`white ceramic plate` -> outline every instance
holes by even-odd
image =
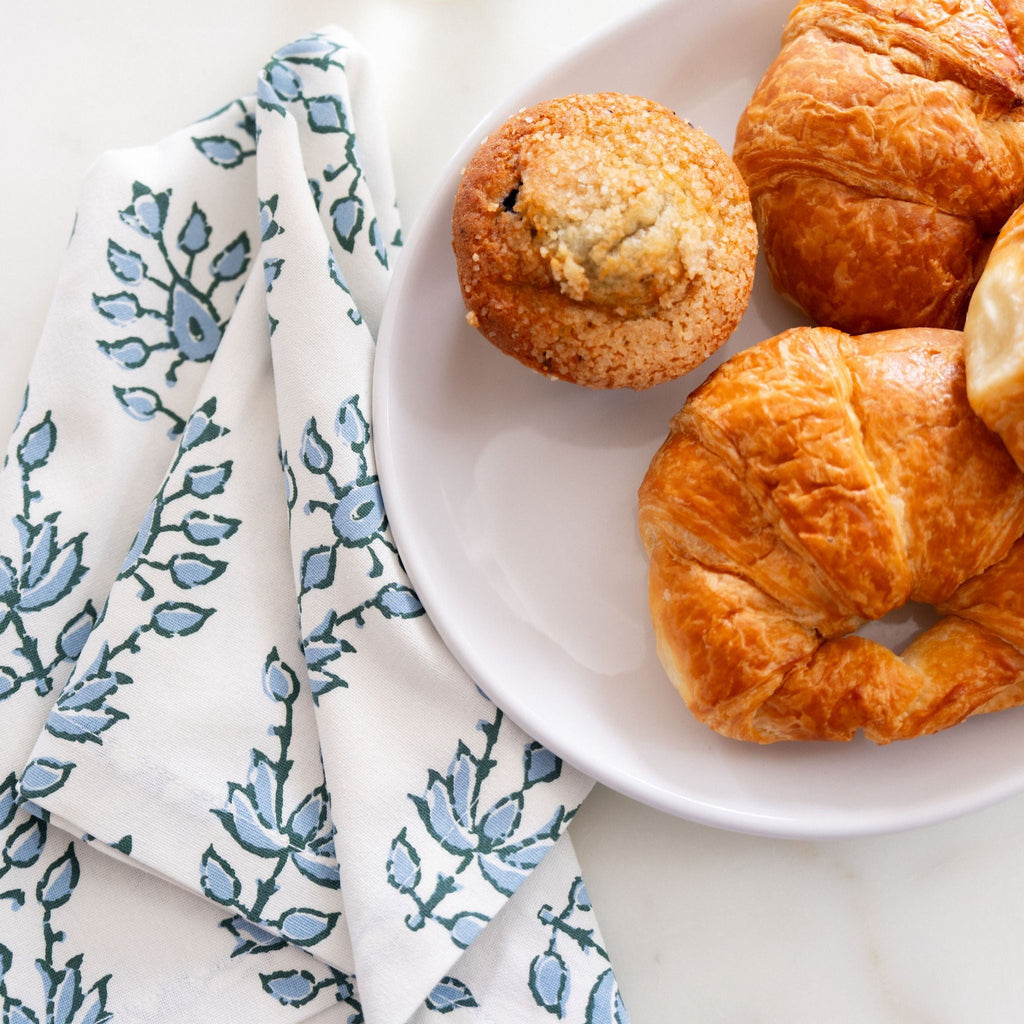
[[[1024,789],[1020,713],[1007,712],[974,720],[937,736],[878,748],[869,743],[748,745],[719,737],[694,721],[670,685],[657,660],[646,604],[646,562],[637,536],[635,494],[643,473],[687,393],[725,356],[797,322],[794,312],[774,295],[762,265],[758,270],[752,303],[736,334],[715,359],[687,378],[646,392],[597,392],[543,379],[497,351],[466,325],[450,245],[451,204],[460,168],[487,132],[524,104],[567,93],[612,90],[649,96],[699,124],[730,151],[737,117],[773,56],[792,0],[681,0],[655,8],[588,43],[498,108],[460,148],[414,229],[398,266],[380,331],[374,387],[376,450],[386,508],[411,579],[443,639],[482,689],[531,735],[604,784],[666,812],[711,825],[766,835],[812,838],[880,833],[942,821]]]

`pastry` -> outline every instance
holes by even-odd
[[[780,52],[758,85],[738,123],[733,156],[747,182],[768,268],[775,288],[819,323],[858,333],[908,326],[962,327],[967,305],[995,234],[1024,197],[1024,71],[1021,0],[965,0],[955,4],[933,0],[806,0],[795,7],[786,23]]]
[[[961,332],[935,329],[905,329],[854,337],[827,327],[798,327],[729,358],[687,400],[650,465],[639,491],[639,529],[650,560],[649,597],[655,636],[665,670],[696,717],[726,736],[763,743],[781,740],[849,740],[860,730],[878,744],[935,732],[976,713],[1024,703],[1024,540],[1024,475],[967,403]],[[910,601],[934,606],[941,618],[898,654],[855,631]]]
[[[752,286],[757,239],[746,188],[729,155],[705,133],[651,100],[613,93],[565,96],[520,111],[483,142],[463,171],[452,215],[453,248],[468,321],[498,348],[542,374],[596,388],[646,388],[683,375],[706,358],[731,335],[746,308]]]
[[[970,302],[964,329],[967,392],[971,405],[984,422],[1001,437],[1020,468],[1024,469],[1024,207],[1017,209],[1004,226],[997,239]]]

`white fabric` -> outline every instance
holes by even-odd
[[[366,59],[342,30],[326,29],[283,47],[259,74],[257,91],[153,147],[108,155],[91,174],[0,480],[0,1001],[5,1021],[332,1020],[395,1024],[453,1012],[464,1021],[626,1020],[565,828],[592,783],[524,735],[473,685],[440,642],[401,568],[376,483],[370,393],[376,327],[401,241],[385,140]]]

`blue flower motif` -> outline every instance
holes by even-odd
[[[36,519],[34,507],[43,494],[32,486],[34,476],[46,468],[58,442],[58,430],[50,411],[46,411],[38,422],[26,427],[15,449],[16,469],[20,471],[22,507],[13,520],[20,550],[0,552],[0,635],[10,630],[19,639],[8,645],[10,661],[0,666],[0,702],[10,697],[29,681],[41,696],[52,691],[59,669],[68,667],[77,657],[96,617],[90,602],[69,609],[70,616],[54,637],[48,624],[42,634],[30,622],[36,613],[67,604],[88,571],[84,554],[87,535],[83,532],[69,538],[61,534],[59,511]],[[17,427],[22,430],[22,416]]]
[[[612,970],[608,965],[608,955],[595,939],[593,927],[577,923],[578,915],[591,912],[591,907],[582,878],[577,876],[570,887],[568,901],[557,915],[550,905],[542,906],[537,915],[540,922],[551,929],[551,937],[546,949],[531,960],[527,983],[536,1003],[559,1019],[565,1018],[575,972],[585,972],[584,983],[589,984],[596,971],[597,976],[590,988],[585,1009],[584,1024],[628,1024],[629,1019]],[[585,957],[596,953],[597,962],[568,958],[558,946],[568,942],[571,951],[582,952]]]
[[[107,264],[115,279],[129,290],[92,295],[94,310],[116,328],[143,322],[146,326],[133,336],[97,340],[100,349],[126,371],[147,365],[157,351],[168,351],[171,359],[165,375],[166,384],[174,385],[181,365],[211,360],[222,338],[227,319],[217,307],[214,294],[219,285],[236,280],[247,270],[250,240],[242,231],[209,260],[210,287],[193,279],[197,255],[209,248],[214,232],[205,211],[194,201],[173,245],[165,235],[172,198],[171,191],[156,192],[138,181],[132,187],[132,203],[119,213],[122,221],[154,249],[151,259],[111,238],[107,244]],[[120,404],[133,417],[147,423],[158,415],[168,415],[175,432],[180,432],[181,417],[161,401],[157,394],[146,388],[130,389],[120,385],[114,390]],[[163,308],[150,308],[142,303],[141,294],[161,294],[167,297]],[[213,144],[210,140],[193,140],[209,158]],[[227,164],[246,155],[236,151],[230,159],[221,149],[218,157]],[[232,308],[237,296],[232,292],[229,301]]]
[[[558,804],[544,825],[531,829],[523,827],[529,791],[560,777],[561,761],[534,741],[522,747],[523,784],[517,789],[498,796],[488,805],[482,798],[486,780],[497,765],[503,715],[498,709],[494,721],[477,723],[487,742],[481,754],[476,754],[461,740],[445,773],[430,769],[423,796],[410,795],[427,841],[451,857],[455,869],[449,874],[438,874],[432,890],[423,888],[421,844],[415,846],[406,827],[392,841],[387,864],[388,883],[413,901],[416,910],[405,919],[409,928],[418,930],[430,919],[446,928],[456,946],[468,945],[488,918],[478,911],[463,911],[447,917],[440,910],[446,898],[463,888],[457,879],[474,863],[481,876],[500,894],[511,895],[551,848],[575,813]]]
[[[328,796],[323,782],[291,804],[287,792],[294,763],[289,754],[294,704],[301,692],[298,676],[274,648],[268,655],[261,674],[262,689],[283,715],[284,721],[269,731],[279,739],[280,749],[277,756],[252,748],[246,782],[229,782],[227,806],[211,809],[237,847],[273,865],[270,875],[254,885],[251,895],[242,873],[233,865],[230,856],[210,845],[201,863],[201,883],[218,902],[231,906],[248,920],[297,945],[313,946],[328,938],[341,913],[318,908],[286,906],[271,913],[272,903],[279,903],[286,888],[277,881],[289,865],[303,877],[325,889],[337,889],[341,882],[334,846],[334,827],[330,817]]]
[[[370,482],[352,484],[339,491],[332,519],[332,524],[335,534],[342,543],[350,547],[366,546],[374,541],[383,530],[386,522],[382,498],[379,486],[375,480]]]
[[[0,943],[0,1013],[5,1024],[105,1024],[113,1018],[106,1008],[109,973],[88,987],[83,971],[84,955],[80,953],[69,957],[60,965],[58,945],[68,940],[65,931],[57,927],[55,917],[72,899],[81,877],[81,870],[73,842],[47,863],[48,826],[39,818],[23,815],[23,820],[9,831],[3,848],[0,876],[35,868],[33,881],[0,893],[0,901],[8,901],[21,917],[20,934],[27,936],[33,914],[40,922],[39,956],[33,963],[43,984],[29,986],[35,1004],[14,995],[14,986],[25,983],[28,973],[15,971],[15,954]],[[16,818],[0,812],[0,828],[8,829]],[[29,898],[34,888],[35,902]],[[0,793],[7,791],[6,783]]]

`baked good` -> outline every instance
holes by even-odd
[[[854,334],[907,326],[962,327],[969,298],[995,235],[1024,196],[1024,68],[1021,0],[804,0],[793,9],[785,26],[780,52],[759,83],[738,123],[733,156],[747,181],[767,263],[775,288],[816,321]]]
[[[540,373],[596,388],[623,387],[643,389],[680,376],[701,362],[730,336],[746,308],[752,286],[757,240],[746,188],[729,155],[705,133],[651,100],[613,93],[563,96],[520,111],[485,140],[463,171],[452,211],[453,246],[468,321],[497,347]]]
[[[1014,212],[999,234],[970,302],[964,328],[967,393],[972,406],[985,423],[1001,437],[1019,467],[1024,468],[1024,206]]]
[[[933,329],[905,329],[854,337],[827,327],[799,327],[742,351],[717,369],[674,416],[669,436],[653,458],[639,491],[639,527],[650,561],[649,599],[660,658],[695,717],[727,736],[764,743],[780,740],[849,740],[860,730],[880,744],[950,727],[969,715],[1024,702],[1024,540],[1024,477],[999,440],[972,411],[966,399],[961,332]],[[854,631],[908,602],[934,606],[941,617],[898,654]]]

